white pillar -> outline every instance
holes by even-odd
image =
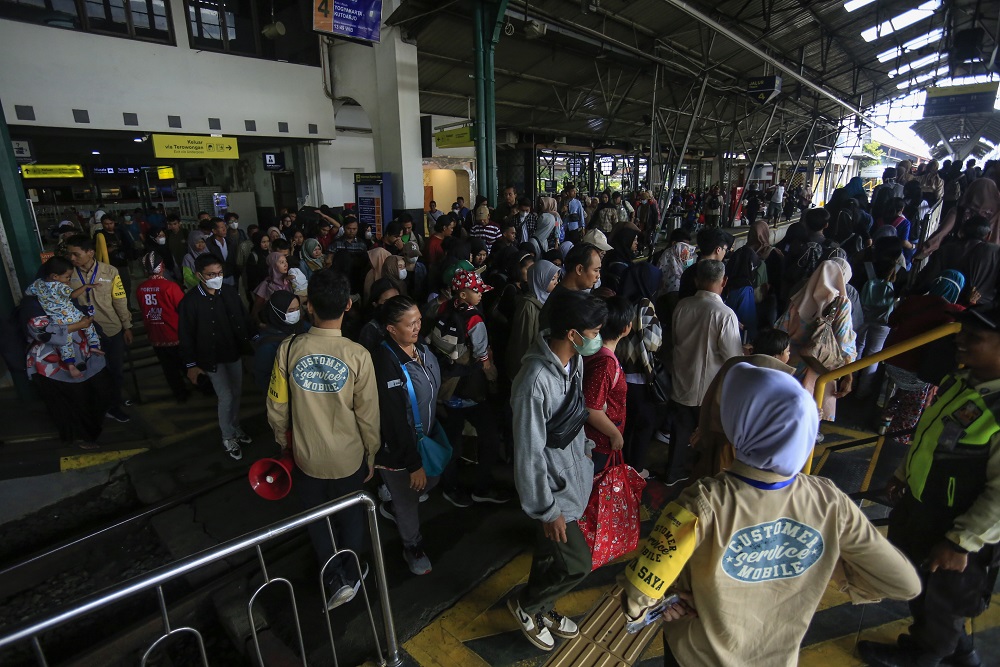
[[[334,84],[334,95],[338,98],[351,98],[360,104],[367,113],[373,132],[376,171],[391,172],[393,179],[393,204],[396,209],[423,210],[423,183],[417,60],[417,47],[401,40],[399,28],[382,25],[381,43],[370,47],[339,41],[330,49]],[[388,16],[399,0],[384,3],[383,16]]]

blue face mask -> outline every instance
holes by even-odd
[[[601,336],[599,333],[593,338],[588,338],[581,333],[577,332],[581,337],[583,341],[582,345],[573,344],[576,351],[582,356],[586,357],[595,354],[603,345],[603,341]]]

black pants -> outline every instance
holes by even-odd
[[[671,453],[668,477],[673,480],[690,475],[693,464],[689,443],[694,430],[698,424],[700,412],[700,406],[686,406],[671,400],[671,406],[673,417],[673,423],[671,429]]]
[[[477,430],[477,460],[475,480],[473,491],[479,493],[489,491],[494,485],[493,471],[499,452],[499,425],[496,418],[497,408],[489,403],[481,403],[472,407],[459,409],[448,407],[448,417],[443,420],[445,432],[453,448],[452,458],[441,477],[441,485],[444,490],[454,489],[458,484],[458,462],[461,456],[462,431],[466,420]]]
[[[350,476],[339,479],[322,479],[312,477],[296,468],[293,485],[300,500],[305,509],[310,509],[362,489],[368,470],[367,462],[362,461],[361,467]],[[366,551],[365,524],[364,509],[360,506],[355,506],[330,516],[337,548],[354,550],[362,559]],[[334,552],[325,519],[311,523],[307,529],[321,568]],[[346,556],[335,560],[326,570],[327,583],[332,583],[334,573],[339,573],[352,580],[357,576],[353,559]]]
[[[185,385],[185,368],[181,358],[179,346],[168,346],[164,347],[158,346],[153,348],[166,378],[168,384],[174,396],[179,399],[185,397],[188,392]]]
[[[112,336],[101,335],[101,346],[106,355],[107,371],[109,375],[108,398],[108,406],[117,408],[122,405],[122,391],[124,379],[125,346],[123,330]]]
[[[90,379],[76,383],[59,381],[36,374],[32,376],[32,382],[45,405],[49,416],[55,425],[62,441],[68,443],[78,439],[88,442],[95,442],[102,433],[105,415],[108,408],[108,396],[109,374],[107,370],[102,370]]]
[[[971,650],[971,642],[965,633],[965,619],[980,614],[992,592],[996,577],[995,557],[996,545],[987,545],[979,553],[969,553],[967,568],[962,572],[939,570],[931,574],[923,565],[932,546],[943,539],[952,522],[938,513],[931,512],[907,493],[890,515],[888,538],[914,563],[923,584],[921,594],[909,602],[913,623],[909,629],[909,634],[924,653],[940,658],[947,657],[960,648],[965,651]]]
[[[624,447],[623,451],[625,462],[640,472],[647,467],[649,445],[656,431],[662,423],[664,411],[662,406],[653,398],[648,385],[627,383],[626,412],[626,420],[624,434]]]
[[[546,537],[541,522],[536,522],[536,542],[528,582],[519,595],[519,602],[524,612],[532,616],[537,613],[547,613],[553,609],[556,601],[575,587],[592,571],[592,557],[590,549],[576,521],[566,523],[567,543],[552,541]]]

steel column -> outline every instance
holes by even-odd
[[[487,117],[485,106],[485,46],[483,37],[484,29],[483,2],[479,0],[473,0],[474,61],[475,96],[476,106],[475,130],[477,185],[478,193],[488,197],[487,190],[488,174],[487,151],[488,153]]]
[[[880,125],[863,113],[856,107],[842,100],[833,93],[800,74],[792,67],[771,56],[748,40],[700,11],[683,0],[663,0],[698,21],[714,29],[738,45],[815,92],[862,119],[866,124],[875,127]]]
[[[792,168],[791,177],[788,184],[791,184],[791,179],[794,179],[798,167],[803,157],[811,139],[815,127],[818,122],[818,117],[812,123],[804,141],[802,150],[799,155]],[[805,183],[805,179],[804,177],[803,183]],[[810,189],[811,187],[811,181],[810,183]]]
[[[753,171],[759,161],[760,155],[763,149],[763,146],[769,131],[772,122],[777,110],[777,101],[775,101],[772,110],[761,137],[761,141],[758,146],[755,156],[749,167],[745,180],[745,185],[747,185],[752,178]]]
[[[668,201],[672,200],[676,183],[680,170],[683,165],[686,151],[703,103],[708,82],[707,73],[703,78],[700,90],[686,134],[685,139],[680,150],[677,165],[670,178],[668,190]]]

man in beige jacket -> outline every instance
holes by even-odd
[[[371,357],[365,348],[343,337],[341,329],[344,314],[351,308],[349,283],[343,276],[330,270],[315,272],[310,280],[306,308],[313,324],[309,332],[286,339],[278,348],[267,397],[267,414],[277,442],[285,450],[291,450],[297,468],[293,485],[304,506],[310,508],[360,490],[373,475],[374,458],[381,442],[377,386]],[[353,600],[368,570],[367,562],[362,561],[360,574],[350,555],[334,558],[324,572],[329,589],[328,609]],[[361,557],[365,548],[365,521],[362,509],[356,507],[339,513],[332,518],[338,549],[351,549]],[[322,567],[330,558],[334,550],[324,521],[310,524],[308,530]]]

